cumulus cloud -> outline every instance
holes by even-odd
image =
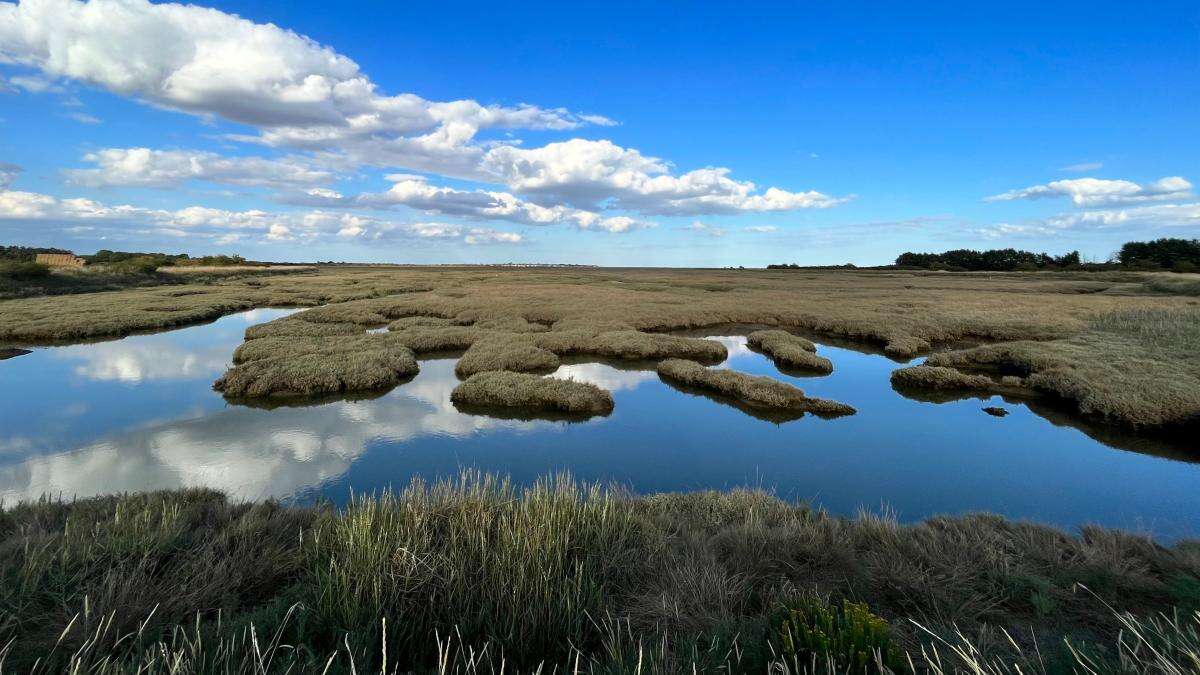
[[[1181,177],[1175,176],[1144,184],[1123,180],[1112,180],[1088,178],[1061,180],[1011,191],[985,198],[987,202],[1040,199],[1047,198],[1069,197],[1074,205],[1082,207],[1131,204],[1155,201],[1167,201],[1191,198],[1192,183]]]
[[[978,233],[990,238],[1001,238],[1007,236],[1053,236],[1068,230],[1126,228],[1130,229],[1187,228],[1200,228],[1200,203],[1184,203],[1180,204],[1160,204],[1114,209],[1098,209],[1058,215],[1049,218],[1021,223],[1000,223],[980,229]]]
[[[483,128],[508,128],[565,130],[591,123],[611,124],[610,120],[596,116],[583,117],[557,107],[484,105],[472,100],[437,102],[412,94],[386,95],[347,57],[308,38],[271,24],[259,24],[210,8],[170,3],[153,4],[145,0],[26,0],[18,4],[0,2],[0,59],[38,69],[42,78],[68,78],[166,108],[243,123],[260,129],[259,143],[316,149],[353,149],[354,143],[384,147],[394,140],[400,145],[391,152],[417,154],[464,147]]]
[[[225,157],[209,152],[174,150],[155,150],[143,148],[110,148],[87,154],[83,159],[96,165],[95,168],[66,170],[65,175],[73,182],[94,187],[103,186],[139,186],[172,187],[193,179],[233,185],[287,187],[321,184],[331,182],[335,178],[331,172],[313,167],[308,163],[296,158],[268,159],[260,157]]]
[[[646,227],[653,227],[651,223],[625,216],[604,217],[597,213],[561,205],[545,206],[519,198],[511,193],[478,189],[465,190],[431,184],[425,177],[407,174],[392,174],[386,177],[394,183],[388,190],[378,193],[364,193],[350,198],[330,189],[316,188],[285,197],[286,201],[313,206],[382,209],[402,206],[433,214],[465,217],[484,220],[501,220],[528,225],[572,224],[581,229],[597,229],[612,232],[623,232]]]
[[[848,198],[833,197],[816,191],[792,192],[772,187],[761,192],[753,182],[735,180],[729,177],[730,169],[708,167],[673,176],[668,164],[660,159],[643,155],[636,149],[624,148],[606,140],[571,139],[532,149],[501,145],[490,149],[482,159],[482,169],[517,193],[535,195],[586,208],[606,205],[653,215],[694,215],[765,211],[783,211],[810,208],[827,208],[845,202]]]
[[[210,238],[221,244],[233,243],[255,234],[266,242],[310,241],[325,237],[372,240],[390,238],[455,239],[470,245],[483,244],[521,243],[523,239],[519,234],[476,227],[467,228],[455,224],[421,223],[405,223],[355,214],[317,210],[298,212],[278,213],[255,209],[238,211],[195,206],[175,210],[151,209],[129,205],[108,205],[89,199],[60,199],[47,195],[22,191],[0,190],[0,221],[45,221],[64,225],[66,229],[79,232],[92,231],[96,226],[107,225],[116,228],[145,227],[145,233],[172,236]]]
[[[677,173],[668,162],[607,141],[575,139],[526,149],[517,138],[501,142],[479,138],[484,130],[572,130],[586,125],[611,126],[616,122],[602,116],[533,105],[483,104],[473,100],[432,101],[410,93],[386,94],[349,58],[309,38],[271,24],[258,24],[212,8],[141,0],[25,0],[17,4],[0,2],[0,61],[33,69],[49,85],[70,79],[164,108],[251,126],[227,138],[306,153],[309,163],[291,159],[225,158],[205,153],[128,148],[99,151],[90,160],[98,166],[74,171],[72,177],[83,184],[175,185],[190,178],[243,185],[317,186],[329,180],[313,163],[328,169],[350,171],[362,166],[400,168],[504,186],[504,191],[448,191],[417,181],[397,181],[389,197],[398,203],[429,204],[429,213],[465,215],[531,224],[570,222],[580,228],[621,232],[649,225],[628,215],[604,217],[596,212],[609,210],[640,215],[693,216],[833,207],[849,199],[812,191],[795,192],[732,178],[728,168],[712,167]],[[308,196],[334,202],[340,198],[313,191]]]

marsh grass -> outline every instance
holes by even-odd
[[[548,373],[558,368],[560,361],[556,354],[536,346],[522,336],[514,334],[493,334],[475,341],[456,363],[455,372],[460,377],[468,377],[477,373],[488,371],[539,372]]]
[[[768,355],[779,367],[823,374],[833,373],[833,363],[827,359],[816,355],[816,346],[805,338],[780,330],[763,330],[750,333],[747,337],[747,345]]]
[[[358,497],[343,508],[231,503],[212,491],[192,490],[22,504],[0,510],[0,672],[225,672],[595,672],[821,672],[827,661],[786,660],[771,626],[780,609],[806,603],[805,616],[822,614],[813,597],[840,608],[847,599],[887,622],[890,642],[924,671],[993,673],[1020,662],[1023,672],[1194,672],[1200,619],[1186,606],[1200,598],[1200,544],[1185,542],[1166,547],[1136,535],[1092,527],[1072,536],[1048,527],[985,515],[939,518],[908,526],[876,514],[840,519],[751,490],[637,497],[557,476],[521,489],[501,479],[470,473],[432,485],[417,481],[402,492]]]
[[[1200,310],[1192,308],[1168,309],[1140,308],[1100,314],[1090,320],[1088,330],[1066,339],[1044,342],[1019,341],[931,355],[926,363],[965,370],[982,369],[1023,378],[1023,385],[1070,402],[1088,417],[1129,427],[1158,427],[1196,425],[1200,420],[1200,360],[1195,357],[1200,346]]]
[[[1167,327],[1197,320],[1194,297],[1148,288],[1163,276],[1140,274],[1030,273],[949,274],[890,271],[807,271],[596,269],[589,270],[340,266],[282,274],[191,280],[174,285],[109,292],[0,301],[0,341],[12,345],[98,338],[187,325],[259,306],[302,306],[314,309],[249,332],[249,338],[352,336],[368,328],[389,325],[415,353],[467,349],[481,336],[500,333],[526,335],[535,346],[560,356],[589,355],[622,359],[685,358],[712,364],[726,358],[722,346],[661,333],[732,324],[770,326],[851,340],[881,348],[892,358],[907,358],[939,346],[968,342],[1003,342],[1008,355],[999,360],[980,352],[961,361],[962,370],[990,361],[1030,375],[1040,390],[1073,401],[1084,414],[1128,427],[1187,424],[1200,406],[1200,378],[1184,344],[1159,350],[1154,344],[1190,339],[1185,325],[1178,330]],[[1164,317],[1152,335],[1102,325],[1130,312],[1158,312]],[[939,353],[930,365],[961,367]]]
[[[678,359],[668,359],[659,363],[657,371],[661,378],[677,383],[708,390],[730,397],[749,406],[775,411],[786,411],[814,414],[823,417],[834,417],[855,414],[855,408],[842,403],[805,396],[803,391],[789,384],[763,376],[757,376],[726,369],[711,369],[693,361]]]
[[[923,390],[946,391],[995,391],[998,387],[998,383],[985,375],[965,373],[950,367],[926,365],[922,364],[896,370],[891,373],[890,378],[892,385],[899,389],[907,388]]]
[[[561,379],[507,371],[487,371],[472,375],[451,392],[451,402],[467,410],[500,408],[515,409],[523,411],[542,411],[562,413],[572,415],[589,415],[607,414],[612,411],[614,404],[610,393],[592,384]]]
[[[340,337],[294,338],[277,337],[253,340],[242,345],[234,356],[236,365],[214,382],[213,388],[232,399],[309,396],[323,394],[364,392],[391,388],[415,376],[419,369],[414,353],[406,347],[389,342],[386,335],[369,334],[346,340]]]

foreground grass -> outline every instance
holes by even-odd
[[[904,525],[876,516],[836,518],[753,491],[627,497],[560,477],[521,491],[492,477],[471,475],[435,486],[416,483],[402,493],[360,498],[344,509],[230,503],[217,492],[194,490],[20,505],[0,511],[0,643],[4,672],[524,672],[536,669],[599,672],[802,672],[865,658],[899,672],[940,663],[941,672],[1053,671],[1075,668],[1085,659],[1101,672],[1172,672],[1154,668],[1120,671],[1122,658],[1143,664],[1196,657],[1198,620],[1187,614],[1200,603],[1200,546],[1188,542],[1166,548],[1138,535],[1092,528],[1075,537],[1047,527],[979,515]]]

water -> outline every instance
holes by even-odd
[[[211,486],[241,498],[345,499],[351,494],[404,485],[414,476],[445,477],[468,467],[510,475],[520,483],[563,469],[584,480],[615,481],[639,492],[762,486],[790,499],[805,499],[838,513],[891,510],[904,520],[982,510],[1074,528],[1090,522],[1152,533],[1165,540],[1200,536],[1200,465],[1159,441],[1103,435],[1060,416],[1047,419],[1025,405],[996,398],[933,403],[909,399],[891,390],[888,377],[898,364],[879,355],[825,344],[818,351],[836,364],[828,377],[794,377],[779,373],[768,359],[747,349],[741,336],[716,337],[730,348],[729,368],[779,377],[815,395],[854,404],[859,414],[829,421],[810,417],[780,424],[756,418],[723,403],[673,389],[648,371],[594,363],[565,364],[557,375],[593,382],[613,391],[617,408],[611,416],[582,422],[502,419],[459,413],[448,399],[456,383],[452,359],[423,360],[417,378],[378,398],[269,409],[229,405],[212,388],[247,326],[287,314],[288,310],[255,310],[197,327],[100,343],[44,348],[0,362],[0,500],[7,504],[47,493],[72,496],[187,486]],[[980,410],[991,404],[1009,408],[1009,417],[993,418]],[[1117,449],[1111,445],[1158,451],[1160,455]]]

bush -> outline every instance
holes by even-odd
[[[109,269],[114,272],[126,274],[153,274],[163,263],[162,259],[152,256],[138,256],[121,260],[108,265]]]
[[[32,262],[20,262],[0,261],[0,277],[6,277],[12,279],[34,279],[47,277],[50,273],[50,268],[43,264]]]
[[[870,612],[866,604],[844,600],[840,606],[831,606],[814,598],[805,598],[780,607],[772,618],[772,650],[798,672],[877,673],[903,670],[904,661],[886,620]]]

